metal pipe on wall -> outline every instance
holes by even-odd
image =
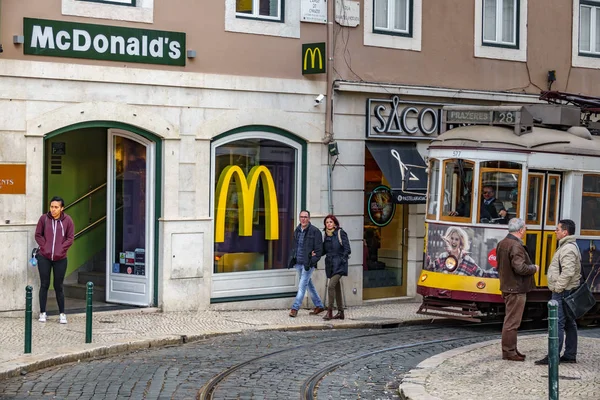
[[[327,145],[334,140],[333,125],[333,77],[334,57],[333,34],[333,30],[335,19],[335,0],[330,0],[327,5],[327,28],[326,51],[327,54],[326,81],[327,86],[326,91],[326,107],[324,144]],[[333,170],[332,161],[332,157],[328,152],[328,173],[327,177],[328,197],[328,208],[329,214],[334,214],[334,210],[332,194],[332,174]]]

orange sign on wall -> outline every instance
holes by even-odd
[[[26,194],[26,164],[0,164],[0,194]]]

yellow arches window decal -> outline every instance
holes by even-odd
[[[231,180],[235,177],[235,184],[238,197],[239,231],[240,236],[252,236],[252,224],[255,198],[259,177],[261,180],[265,202],[265,239],[270,240],[279,240],[278,206],[275,185],[271,174],[269,170],[266,166],[255,166],[249,171],[247,178],[242,169],[236,165],[231,165],[224,168],[219,178],[216,190],[216,197],[215,242],[225,242],[225,217],[227,205],[227,198]]]

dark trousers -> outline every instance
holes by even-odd
[[[329,279],[328,294],[329,298],[328,299],[328,308],[333,309],[334,301],[334,293],[335,295],[335,300],[337,304],[338,311],[343,311],[343,304],[341,288],[341,280],[342,276],[338,274],[339,275],[334,275]]]
[[[526,300],[526,294],[522,293],[503,293],[502,296],[505,303],[505,316],[502,331],[502,337],[501,341],[502,345],[502,353],[504,357],[516,356],[517,346],[517,332],[521,322]]]
[[[53,284],[60,313],[64,313],[64,300],[63,283],[67,268],[67,258],[60,260],[52,261],[39,254],[38,257],[38,268],[41,284],[39,292],[40,312],[46,312],[47,296],[50,283],[51,271],[53,272],[54,278]]]
[[[577,326],[576,322],[569,314],[564,311],[563,298],[569,295],[574,290],[566,290],[560,293],[552,293],[552,300],[556,300],[558,304],[557,312],[558,316],[558,327],[559,349],[559,355],[563,347],[563,342],[565,345],[564,357],[566,358],[575,359],[577,354],[578,341]],[[566,340],[564,339],[566,334]]]

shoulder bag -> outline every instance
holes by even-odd
[[[573,291],[567,296],[563,298],[563,305],[566,312],[574,319],[578,319],[584,316],[596,303],[594,296],[587,283],[587,278],[585,277],[583,268],[580,261],[580,265],[582,280],[579,287]],[[562,274],[562,268],[559,261],[559,270]],[[575,245],[579,251],[579,247],[575,244]]]

